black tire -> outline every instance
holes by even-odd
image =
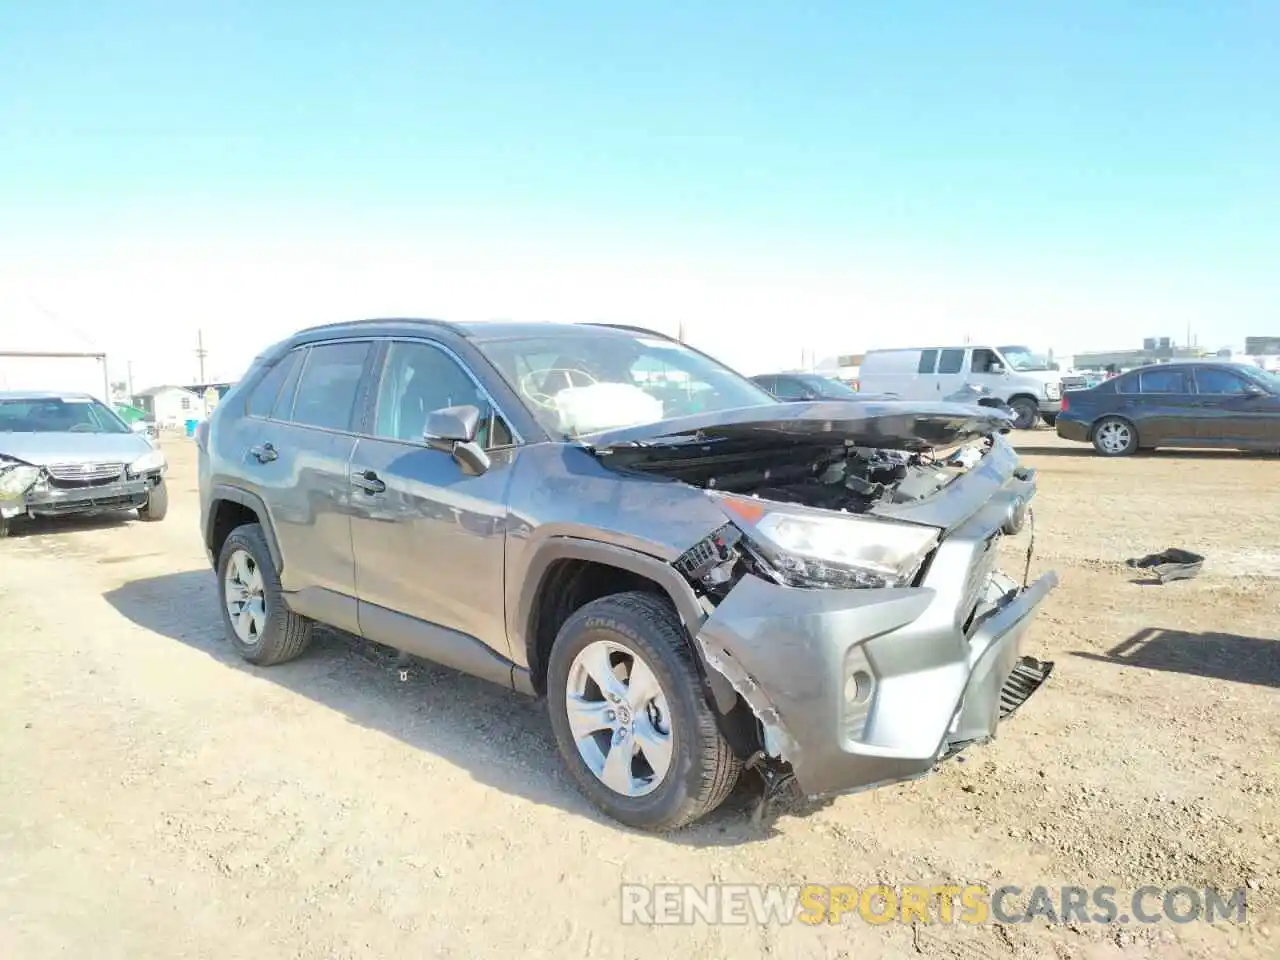
[[[1035,400],[1025,397],[1015,397],[1010,402],[1010,407],[1014,417],[1014,428],[1021,430],[1028,430],[1033,429],[1037,426],[1040,415],[1038,405]]]
[[[579,789],[608,816],[629,827],[658,832],[674,831],[695,821],[717,808],[734,788],[742,766],[718,728],[716,718],[702,691],[703,686],[684,627],[669,603],[651,594],[631,591],[594,600],[576,611],[561,628],[551,653],[548,668],[548,704],[551,722],[560,753]],[[640,656],[653,671],[666,698],[674,733],[671,763],[660,785],[645,795],[631,798],[609,788],[589,768],[578,751],[569,723],[565,699],[570,670],[578,654],[590,643],[606,639]]]
[[[312,637],[313,623],[290,610],[283,599],[279,575],[275,567],[261,526],[255,523],[239,526],[230,533],[221,549],[217,568],[219,601],[228,638],[239,655],[248,662],[261,666],[280,664],[296,658],[306,650]],[[256,643],[248,644],[241,640],[231,620],[226,601],[226,576],[228,564],[239,549],[248,553],[262,576],[266,625]]]
[[[1106,457],[1128,456],[1137,452],[1139,448],[1139,439],[1136,427],[1127,419],[1116,416],[1108,416],[1101,419],[1094,425],[1091,435],[1091,440],[1096,452]],[[1109,441],[1108,437],[1123,436],[1127,434],[1127,440],[1122,446]],[[1116,428],[1114,433],[1108,433],[1112,428]]]
[[[167,514],[169,501],[165,479],[161,479],[149,492],[146,503],[138,509],[139,519],[148,522],[158,522],[163,520]]]
[[[1041,418],[1045,425],[1053,429],[1056,425],[1057,415],[1055,414],[1042,414]]]

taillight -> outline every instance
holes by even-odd
[[[1069,408],[1069,395],[1070,391],[1065,390],[1062,392],[1061,403],[1061,411],[1066,412]]]
[[[194,433],[194,438],[199,450],[207,452],[207,441],[209,425],[208,420],[203,420],[197,424]]]

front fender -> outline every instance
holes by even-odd
[[[536,614],[546,576],[553,564],[563,560],[578,560],[592,562],[630,572],[653,582],[668,596],[681,619],[702,674],[711,687],[715,705],[726,713],[736,700],[736,695],[727,681],[717,672],[708,670],[704,655],[693,639],[703,627],[708,615],[691,586],[672,566],[654,557],[608,543],[573,537],[551,536],[540,540],[531,547],[532,552],[518,581],[518,594],[507,604],[507,626],[513,657],[524,659],[516,665],[532,672],[536,666]]]

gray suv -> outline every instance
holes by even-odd
[[[562,759],[586,796],[617,821],[648,830],[678,829],[718,807],[746,767],[760,775],[765,795],[828,796],[919,776],[968,745],[992,738],[998,723],[1040,686],[1053,665],[1020,655],[1023,634],[1057,577],[1018,582],[995,570],[996,542],[1025,526],[1036,483],[1002,435],[1008,414],[978,405],[897,401],[783,403],[700,352],[652,331],[614,326],[375,320],[309,328],[265,351],[198,433],[202,524],[231,644],[252,664],[277,664],[302,654],[316,621],[545,699]]]

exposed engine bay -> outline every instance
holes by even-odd
[[[986,439],[939,454],[863,447],[850,444],[836,446],[795,443],[762,449],[760,444],[723,440],[713,443],[697,442],[616,452],[616,465],[663,475],[708,489],[757,497],[765,500],[861,514],[882,503],[908,503],[932,497],[981,460],[992,441]]]

